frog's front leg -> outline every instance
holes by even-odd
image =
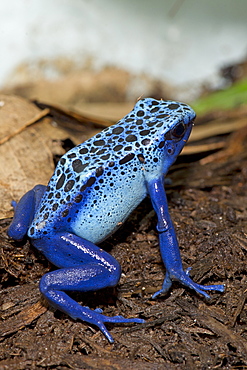
[[[174,280],[178,281],[206,297],[207,298],[211,297],[204,291],[209,291],[214,290],[222,292],[224,291],[224,285],[210,285],[206,286],[195,283],[188,275],[189,268],[186,272],[183,269],[179,248],[174,227],[168,211],[168,207],[163,178],[159,178],[148,182],[148,189],[152,202],[154,208],[157,214],[158,220],[157,229],[159,233],[159,238],[161,255],[166,268],[166,275],[163,284],[162,289],[154,294],[152,298],[156,298],[159,295],[168,291],[172,284],[173,279]]]
[[[109,254],[92,243],[73,234],[69,233],[59,233],[51,237],[45,237],[41,239],[32,240],[32,244],[38,249],[42,251],[49,260],[61,269],[51,272],[43,276],[40,282],[40,290],[52,306],[64,312],[73,318],[82,320],[97,326],[112,344],[113,339],[103,323],[109,322],[112,323],[124,323],[128,322],[143,323],[145,320],[134,318],[127,319],[121,316],[108,317],[102,314],[99,309],[93,311],[87,307],[83,307],[67,295],[64,291],[83,291],[81,292],[95,291],[103,288],[115,286],[119,281],[121,270],[119,263]]]
[[[13,201],[12,204],[15,210],[13,219],[8,229],[8,235],[15,240],[18,241],[22,240],[27,233],[27,231],[33,219],[35,213],[40,203],[42,197],[47,188],[46,186],[42,185],[37,185],[25,194],[23,196],[18,203]]]

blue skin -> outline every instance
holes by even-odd
[[[43,276],[40,282],[40,290],[52,306],[66,313],[74,319],[79,319],[97,326],[112,344],[113,339],[105,326],[106,322],[115,323],[131,322],[144,323],[143,319],[133,318],[127,319],[121,316],[106,317],[100,309],[92,310],[79,304],[68,296],[64,291],[95,291],[103,288],[115,286],[119,281],[121,270],[119,263],[109,254],[95,245],[101,242],[114,232],[145,197],[149,194],[158,219],[157,227],[159,238],[161,254],[166,270],[166,276],[161,290],[154,294],[153,299],[169,290],[174,280],[179,282],[208,298],[206,291],[224,291],[224,285],[215,285],[203,286],[192,281],[187,271],[183,270],[176,234],[169,214],[166,195],[164,188],[164,177],[187,141],[191,131],[195,113],[187,104],[170,101],[163,101],[147,98],[138,101],[133,110],[117,123],[66,153],[60,160],[48,186],[38,185],[22,197],[18,204],[12,202],[16,212],[7,234],[15,240],[21,240],[26,234],[31,240],[32,244],[46,256],[58,269]]]

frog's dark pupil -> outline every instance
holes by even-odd
[[[180,137],[184,134],[185,130],[185,127],[183,123],[180,123],[174,128],[173,133],[174,136],[179,138]]]

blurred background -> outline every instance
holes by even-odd
[[[17,94],[22,96],[68,107],[84,112],[88,111],[110,118],[118,118],[122,116],[121,108],[114,110],[110,103],[119,103],[130,102],[130,108],[139,96],[152,96],[158,98],[183,100],[189,102],[213,90],[220,90],[229,87],[233,82],[243,79],[247,73],[246,59],[247,55],[247,2],[243,0],[124,0],[10,0],[0,2],[0,92]]]

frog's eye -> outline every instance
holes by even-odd
[[[177,124],[174,128],[171,133],[175,138],[180,138],[184,135],[185,131],[185,126],[183,122],[181,122]]]

